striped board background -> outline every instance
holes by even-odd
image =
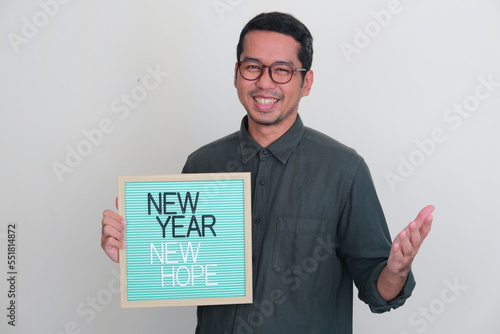
[[[246,303],[252,302],[251,287],[250,173],[212,173],[206,174],[152,175],[146,176],[119,176],[119,212],[126,220],[126,249],[120,251],[122,299],[122,307],[146,307]]]

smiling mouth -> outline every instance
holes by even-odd
[[[258,103],[262,105],[271,105],[277,103],[279,99],[267,98],[263,98],[255,97],[254,100]]]

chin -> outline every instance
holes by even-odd
[[[259,114],[255,115],[256,114],[249,113],[249,118],[251,118],[253,122],[260,125],[269,126],[278,124],[281,120],[281,118],[279,117],[258,117],[260,116]]]

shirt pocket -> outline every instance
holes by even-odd
[[[315,249],[319,247],[318,238],[324,236],[327,230],[327,221],[322,219],[304,218],[279,217],[276,234],[276,242],[274,247],[273,262],[273,270],[281,274],[291,270],[295,267],[303,266],[303,264],[314,258]]]

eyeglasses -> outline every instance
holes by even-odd
[[[286,84],[292,79],[293,75],[296,71],[308,71],[307,69],[299,68],[295,68],[285,63],[275,63],[269,66],[263,64],[255,60],[244,60],[239,62],[238,63],[238,68],[241,75],[245,79],[249,81],[254,81],[260,78],[263,74],[264,68],[268,68],[270,77],[275,83],[280,84]]]

